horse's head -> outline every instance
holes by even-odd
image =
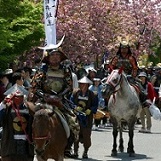
[[[32,126],[33,139],[35,147],[35,152],[36,150],[37,155],[42,155],[45,150],[46,146],[49,144],[51,136],[51,132],[52,122],[51,116],[53,115],[53,111],[52,107],[46,107],[50,105],[42,104],[38,104],[35,109],[37,109],[37,111],[35,111],[34,118]]]
[[[105,77],[102,81],[102,87],[103,85],[102,89],[102,93],[103,97],[108,98],[111,94],[115,92],[120,88],[121,76],[122,72],[122,68],[118,69],[120,70],[113,70],[110,75],[106,78]]]

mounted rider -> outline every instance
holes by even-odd
[[[138,78],[137,80],[138,71],[138,67],[136,59],[133,54],[130,47],[129,41],[129,37],[127,35],[126,39],[122,40],[123,39],[119,38],[120,44],[118,51],[115,57],[111,60],[110,64],[110,68],[113,69],[120,69],[118,68],[123,67],[124,72],[127,74],[128,81],[133,85],[138,88],[140,92],[139,97],[142,104],[145,100],[146,94],[139,80]]]
[[[131,51],[128,38],[126,38],[126,40],[121,41],[120,44],[118,51],[116,55],[112,60],[110,64],[110,65],[112,68],[113,69],[120,69],[118,68],[122,67],[124,68],[124,72],[128,75],[131,75],[134,79],[137,75],[137,72],[138,68],[136,59],[133,55]]]
[[[47,56],[43,59],[43,63],[45,63],[46,64],[44,69],[47,69],[45,70],[41,70],[42,75],[41,76],[37,89],[37,93],[41,95],[41,93],[44,100],[44,102],[57,108],[58,111],[65,116],[66,119],[70,129],[70,136],[68,139],[68,144],[64,154],[68,156],[68,157],[72,156],[71,152],[70,154],[72,142],[79,129],[78,126],[71,117],[75,117],[75,114],[74,114],[70,103],[68,99],[72,93],[73,88],[72,81],[72,73],[70,69],[69,70],[69,65],[64,61],[68,60],[67,56],[66,56],[60,46],[58,48],[50,50],[48,52]]]

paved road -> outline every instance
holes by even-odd
[[[161,121],[152,120],[152,134],[138,133],[139,128],[140,130],[141,125],[136,125],[135,129],[134,140],[134,147],[136,155],[135,157],[129,157],[127,153],[118,153],[118,157],[111,157],[112,141],[112,128],[110,127],[104,128],[100,128],[99,131],[93,131],[92,134],[92,145],[89,151],[89,161],[138,161],[160,161],[161,159]],[[79,154],[79,158],[77,159],[65,159],[65,161],[82,160],[81,158],[83,149],[81,143],[80,145]],[[124,137],[124,146],[126,152],[127,147],[128,135],[129,134],[125,131],[123,135]],[[50,159],[49,159],[49,161],[54,161]],[[84,159],[83,160],[87,160],[88,159]]]

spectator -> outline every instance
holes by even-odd
[[[103,110],[105,107],[105,102],[102,96],[101,89],[102,91],[102,86],[100,82],[102,80],[99,78],[94,78],[93,80],[93,84],[89,86],[89,90],[93,91],[95,94],[96,95],[98,96],[98,109],[101,110]],[[105,113],[102,111],[102,114],[104,113],[104,115],[103,115],[99,115],[101,116],[100,118],[96,118],[94,119],[95,129],[96,130],[98,129],[102,119],[104,119],[102,118],[107,119],[105,118],[103,117],[105,117]],[[99,111],[95,114],[97,115],[97,114]],[[102,123],[105,124],[105,123],[106,122]]]
[[[23,84],[26,89],[29,89],[31,86],[31,77],[32,69],[28,67],[24,67],[25,74],[24,77],[24,84]]]
[[[6,70],[0,73],[0,103],[4,98],[4,92],[12,86],[11,79],[12,73],[13,73],[12,69],[6,69]]]
[[[154,98],[155,96],[156,98],[156,93],[155,93],[153,85],[147,80],[148,78],[147,79],[147,74],[145,72],[141,72],[138,76],[138,77],[141,81],[143,87],[147,94],[146,100],[143,104],[142,107],[143,105],[140,115],[140,117],[142,128],[138,131],[141,132],[151,133],[152,122],[151,121],[151,114],[150,114],[148,101],[151,101],[152,102]],[[146,124],[145,126],[145,122],[146,120]]]
[[[4,75],[1,73],[0,74],[0,102],[5,98],[4,93],[6,90],[5,84],[3,82]]]

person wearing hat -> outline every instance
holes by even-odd
[[[111,68],[110,70],[110,60],[106,60],[102,65],[97,71],[97,76],[102,79],[108,76],[110,72]]]
[[[82,79],[78,80],[79,85],[79,89],[73,92],[72,97],[71,95],[71,100],[74,104],[76,106],[75,110],[77,113],[78,121],[80,125],[80,130],[79,139],[77,143],[75,144],[74,149],[74,157],[77,158],[78,156],[78,154],[79,142],[83,143],[84,151],[82,157],[84,158],[88,158],[88,151],[91,145],[91,135],[93,120],[93,113],[94,115],[97,111],[98,103],[98,98],[97,94],[93,94],[95,93],[91,91],[90,92],[89,87],[92,83],[92,81],[86,76],[85,75]]]
[[[96,77],[97,71],[97,70],[92,67],[88,69],[87,67],[87,76],[92,82],[95,77]]]
[[[0,104],[0,120],[3,129],[1,141],[1,156],[2,160],[6,160],[15,161],[15,160],[20,161],[33,161],[34,157],[34,148],[32,144],[31,145],[32,139],[32,123],[33,117],[30,115],[29,110],[27,106],[26,101],[28,95],[28,91],[21,85],[19,85],[24,83],[19,79],[22,79],[21,74],[19,73],[20,74],[15,76],[17,79],[16,83],[11,88],[7,90],[4,94],[6,96],[2,102]]]
[[[71,140],[73,140],[74,134],[74,128],[72,127],[77,127],[76,123],[71,121],[74,114],[70,108],[68,108],[68,103],[66,100],[72,92],[73,86],[73,81],[72,70],[70,69],[69,62],[67,57],[62,50],[61,47],[57,47],[59,48],[49,50],[47,55],[43,58],[43,63],[46,63],[46,70],[45,70],[40,78],[38,76],[38,86],[36,86],[37,90],[41,91],[42,94],[43,92],[43,98],[46,103],[53,106],[57,106],[61,112],[59,113],[63,113],[66,118],[68,124],[70,129],[70,136],[68,139],[68,143],[67,145],[64,153],[65,157],[71,158],[72,157],[71,148]]]
[[[103,124],[104,126],[107,122],[106,121],[107,118],[105,116],[105,112],[102,111],[105,109],[105,101],[103,97],[102,98],[102,94],[101,89],[102,91],[101,79],[97,77],[96,76],[93,80],[93,84],[89,86],[89,90],[93,91],[98,97],[98,107],[99,111],[97,111],[97,112],[94,116],[94,126],[95,124],[94,130],[98,130],[100,123],[101,125],[101,120],[103,120]]]
[[[151,120],[151,115],[149,109],[150,104],[147,102],[150,102],[148,101],[153,102],[153,100],[156,96],[156,94],[153,86],[152,83],[149,82],[147,78],[147,73],[143,72],[140,72],[139,76],[138,74],[138,77],[141,81],[141,83],[144,89],[147,94],[147,95],[142,106],[143,107],[140,114],[141,126],[142,124],[141,130],[140,128],[139,132],[151,133],[151,129],[152,125]],[[145,120],[146,122],[146,127],[145,124]]]
[[[54,49],[48,52],[48,55],[44,58],[43,62],[45,62],[47,66],[47,70],[45,74],[46,76],[42,84],[42,89],[45,93],[52,94],[54,92],[58,94],[62,93],[65,89],[66,87],[67,89],[67,84],[66,79],[68,79],[69,78],[65,78],[65,70],[62,64],[63,61],[67,59],[66,55],[65,55],[60,47],[56,49]]]
[[[115,57],[111,60],[110,64],[110,68],[113,69],[119,69],[120,67],[124,67],[124,71],[127,75],[131,75],[134,79],[137,75],[138,67],[136,59],[133,55],[130,48],[129,42],[125,41],[122,41],[120,44],[118,51]]]

